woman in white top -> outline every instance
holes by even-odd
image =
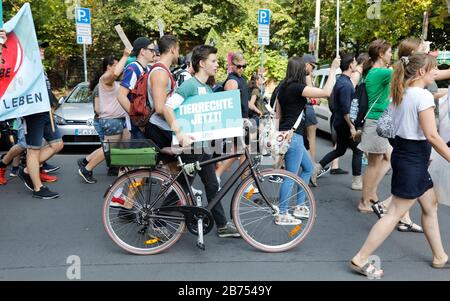
[[[393,77],[391,90],[394,106],[393,121],[394,131],[396,136],[391,161],[393,171],[391,192],[393,197],[387,214],[374,225],[366,241],[359,252],[353,258],[351,264],[352,269],[366,276],[377,277],[383,276],[383,271],[367,261],[367,260],[392,232],[402,216],[413,206],[417,199],[422,209],[422,221],[425,235],[431,247],[433,257],[431,267],[441,269],[450,267],[448,257],[443,247],[439,227],[437,213],[438,205],[431,178],[428,172],[428,165],[432,147],[443,157],[450,162],[450,150],[438,133],[434,119],[434,100],[432,94],[425,89],[434,79],[436,74],[436,59],[426,54],[414,54],[409,57],[403,57],[396,65]]]

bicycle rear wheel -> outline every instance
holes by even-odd
[[[238,189],[236,192],[232,202],[232,215],[237,228],[243,239],[252,246],[262,251],[271,253],[282,252],[292,249],[304,240],[309,233],[314,223],[316,215],[316,207],[314,197],[309,187],[296,175],[284,170],[270,169],[260,172],[260,179],[262,191],[258,191],[255,181],[252,177],[248,177]],[[294,225],[281,225],[274,222],[279,218],[280,210],[280,197],[282,186],[285,194],[282,207],[286,207],[290,215],[294,214],[294,210],[298,210],[299,202],[303,206],[302,210],[296,211],[297,216],[301,211],[304,216],[296,218],[298,223]],[[264,194],[271,205],[267,204],[261,195]],[[308,217],[304,212],[309,212]]]
[[[184,216],[178,211],[159,213],[158,210],[165,207],[180,206],[188,206],[189,201],[180,185],[176,182],[167,190],[165,185],[170,183],[170,177],[163,172],[157,170],[139,169],[123,175],[110,187],[104,199],[103,212],[103,221],[105,229],[111,239],[120,247],[130,253],[141,255],[149,255],[156,254],[168,249],[178,241],[185,229],[185,223]]]

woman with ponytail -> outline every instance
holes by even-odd
[[[361,274],[374,277],[383,277],[383,271],[367,261],[369,257],[390,235],[401,218],[414,204],[418,199],[422,210],[422,221],[426,239],[430,245],[433,256],[431,266],[437,269],[450,268],[447,255],[442,244],[437,215],[438,205],[431,178],[428,172],[428,165],[432,147],[444,158],[450,163],[450,150],[438,133],[434,119],[434,102],[432,94],[424,88],[434,80],[436,73],[436,59],[426,54],[414,54],[409,57],[404,57],[396,64],[393,76],[391,91],[394,106],[393,123],[395,138],[393,145],[392,160],[392,167],[393,171],[391,189],[393,197],[387,214],[374,225],[361,249],[352,259],[351,268]]]
[[[117,80],[122,73],[131,51],[125,49],[120,62],[113,56],[108,56],[103,59],[101,72],[98,72],[94,78],[90,83],[90,88],[93,92],[93,99],[95,115],[94,120],[94,126],[99,135],[101,141],[110,139],[115,140],[129,138],[124,136],[129,131],[125,131],[126,127],[125,120],[126,112],[120,105],[117,99],[118,92],[120,84]],[[93,169],[104,160],[103,148],[99,148],[87,157],[83,159],[78,160],[79,171],[78,172],[85,182],[89,184],[93,184],[97,182],[93,175]]]
[[[380,117],[389,104],[390,88],[390,84],[393,71],[388,67],[391,62],[392,52],[391,45],[384,40],[379,39],[372,42],[369,46],[368,52],[370,59],[364,63],[363,70],[363,75],[366,85],[368,100],[368,113],[363,130],[361,141],[358,148],[368,155],[368,166],[363,176],[363,188],[362,197],[358,206],[359,212],[373,212],[371,206],[379,201],[377,193],[379,184],[387,172],[390,168],[390,157],[392,148],[386,138],[379,137],[376,131],[377,122]]]

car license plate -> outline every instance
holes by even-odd
[[[75,131],[75,135],[80,136],[85,136],[98,135],[95,129],[76,129]]]

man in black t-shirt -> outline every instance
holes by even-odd
[[[246,79],[243,75],[246,67],[247,67],[247,63],[242,53],[238,52],[232,54],[231,63],[231,72],[224,84],[224,90],[227,91],[236,90],[240,90],[241,98],[241,102],[242,118],[244,119],[244,123],[248,125],[250,124],[248,120],[249,116],[249,110],[250,90]],[[220,185],[220,179],[223,174],[227,169],[231,167],[235,160],[236,159],[231,159],[222,163],[216,171],[216,175]],[[245,158],[242,155],[239,161],[243,162]],[[238,143],[235,142],[234,148],[236,151]],[[245,143],[248,144],[249,143],[248,138],[246,139]],[[247,132],[245,136],[248,137],[248,133]]]
[[[343,156],[349,146],[353,152],[352,166],[353,172],[352,190],[362,190],[362,179],[361,175],[362,163],[362,151],[357,148],[358,143],[354,139],[356,135],[356,131],[355,127],[350,119],[349,113],[350,113],[351,102],[354,96],[355,90],[351,77],[352,73],[356,70],[357,63],[353,54],[344,54],[341,59],[341,66],[342,74],[337,80],[334,90],[334,122],[333,127],[335,128],[337,136],[337,144],[336,149],[324,156],[322,160],[315,166],[318,171],[317,177],[319,177],[328,171],[325,167],[336,158]]]

